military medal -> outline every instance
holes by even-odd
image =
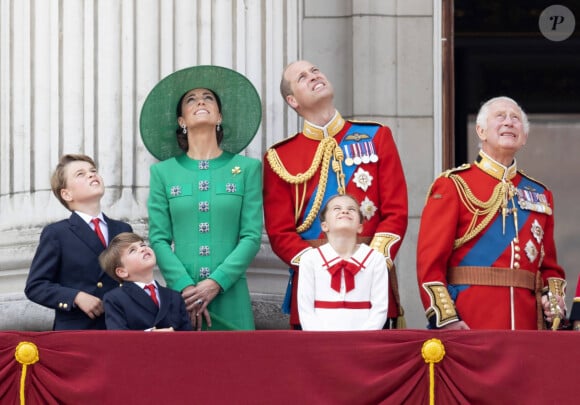
[[[371,140],[371,142],[368,143],[368,147],[370,148],[370,160],[372,163],[376,163],[379,159],[377,154],[376,154],[374,149],[374,145]]]
[[[354,172],[353,181],[357,187],[361,188],[362,190],[366,192],[369,187],[371,186],[373,178],[368,171],[365,170],[359,167],[355,173]]]
[[[518,203],[522,209],[527,210],[543,213],[550,215],[552,214],[552,210],[548,202],[545,194],[539,193],[533,190],[528,188],[524,189],[517,188]]]
[[[543,239],[544,233],[544,232],[539,222],[535,219],[531,226],[531,230],[532,234],[538,243],[541,244]]]
[[[353,144],[353,151],[354,159],[353,157],[354,162],[356,165],[360,165],[362,163],[360,145],[356,144]]]
[[[536,247],[532,241],[530,240],[529,239],[525,246],[524,251],[526,252],[526,256],[527,256],[531,263],[533,263],[538,256],[539,253]]]
[[[350,145],[345,145],[344,148],[346,158],[345,159],[345,164],[348,166],[352,166],[354,162],[350,155],[349,146]]]
[[[363,163],[368,164],[370,161],[370,153],[367,142],[364,142],[362,145],[362,149],[364,149],[362,156],[362,158],[361,158]]]
[[[361,206],[360,208],[361,212],[366,219],[369,220],[371,219],[377,210],[377,208],[373,201],[368,198],[368,196],[366,196],[364,200],[361,202]]]

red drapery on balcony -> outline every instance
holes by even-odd
[[[57,332],[0,332],[0,404],[47,404],[187,404],[192,403],[227,404],[430,404],[429,365],[421,353],[425,342],[435,338],[443,344],[444,356],[434,367],[434,403],[439,404],[577,404],[574,386],[580,372],[580,332],[447,331],[400,330],[390,331],[333,333],[329,332],[270,331],[242,332],[185,332],[163,333],[99,331]],[[23,341],[38,349],[38,361],[25,366],[28,350],[17,359],[17,348]]]

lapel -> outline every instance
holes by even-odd
[[[122,290],[134,301],[148,312],[155,316],[160,311],[151,298],[144,290],[134,283],[129,281],[125,281],[122,285]]]
[[[69,222],[71,231],[85,244],[98,256],[104,249],[103,245],[96,234],[84,220],[76,213],[72,213],[72,214],[69,218]]]
[[[109,243],[115,236],[121,232],[121,223],[112,219],[108,218],[103,212],[103,217],[105,220],[107,224],[108,230],[108,239],[107,243]]]
[[[172,290],[163,287],[156,281],[158,288],[158,292],[160,297],[161,303],[160,307],[158,311],[156,319],[156,323],[165,318],[169,311],[170,305],[172,301]]]

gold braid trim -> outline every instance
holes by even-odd
[[[453,181],[459,196],[464,205],[473,216],[472,220],[467,230],[463,236],[455,240],[454,245],[454,249],[456,249],[475,237],[487,226],[498,212],[504,203],[505,196],[510,186],[506,183],[500,182],[494,188],[492,195],[488,201],[482,201],[474,196],[468,185],[460,176],[450,174],[449,178]],[[482,216],[485,216],[481,222],[476,226],[477,219]]]
[[[281,161],[275,149],[269,149],[267,153],[267,159],[273,171],[281,178],[285,181],[292,184],[301,184],[306,182],[312,178],[320,165],[323,156],[329,160],[333,150],[334,149],[333,138],[326,138],[319,142],[314,158],[310,167],[305,173],[299,173],[295,175],[290,174]]]
[[[342,163],[344,159],[344,154],[341,148],[340,148],[337,143],[333,153],[334,158],[332,166],[335,173],[336,173],[338,188],[337,192],[341,195],[345,194],[346,190],[345,181],[345,175],[342,169]]]
[[[455,304],[451,297],[447,288],[442,282],[427,282],[422,284],[422,287],[429,296],[430,298],[430,306],[426,311],[427,318],[435,317],[435,327],[440,328],[446,325],[460,320],[455,307]]]
[[[333,137],[322,139],[318,146],[312,163],[309,169],[304,173],[299,173],[295,175],[290,174],[283,164],[275,149],[269,149],[266,156],[269,163],[273,171],[282,179],[288,183],[295,185],[304,184],[314,176],[320,165],[320,176],[318,188],[312,208],[302,224],[297,227],[296,231],[300,233],[305,231],[311,227],[320,210],[326,187],[331,158],[334,156],[336,160],[333,165],[333,169],[337,174],[339,188],[338,192],[342,194],[345,190],[344,183],[344,176],[341,163],[343,158],[342,151]],[[306,193],[304,187],[303,195]]]
[[[543,289],[549,291],[553,294],[558,296],[565,297],[566,282],[564,279],[552,277],[547,278],[548,284],[547,288]]]

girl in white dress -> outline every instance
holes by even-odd
[[[363,217],[358,203],[354,197],[347,195],[337,195],[330,198],[320,214],[321,226],[329,241],[318,248],[314,248],[301,255],[298,282],[298,310],[303,330],[332,331],[365,330],[381,330],[386,321],[388,302],[388,271],[384,256],[363,243],[357,244],[357,236],[362,230]]]

